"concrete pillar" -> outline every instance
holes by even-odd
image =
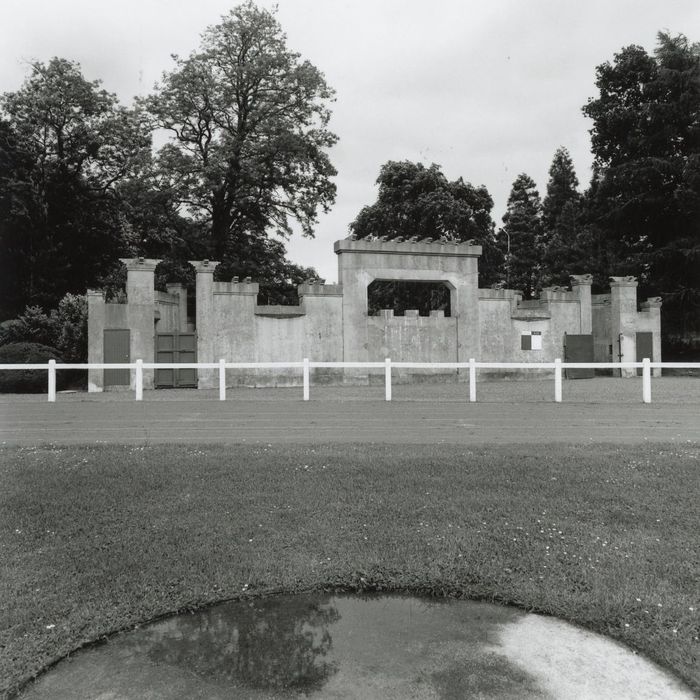
[[[105,291],[88,289],[87,293],[88,315],[88,363],[102,363],[104,359],[105,300]],[[103,379],[103,369],[89,369],[88,374],[88,392],[100,392],[104,390]]]
[[[637,281],[635,277],[610,277],[611,299],[611,344],[613,348],[613,361],[630,362],[636,361]],[[636,377],[636,369],[622,369],[619,376],[626,377]]]
[[[166,289],[168,293],[178,298],[178,330],[184,333],[187,329],[187,290],[186,286],[180,283],[166,283]]]
[[[661,311],[662,301],[661,297],[651,297],[641,304],[641,312],[649,315],[649,320],[647,323],[651,326],[653,346],[653,362],[662,362],[661,335]],[[652,369],[652,375],[656,377],[661,377],[662,371],[659,367]]]
[[[474,247],[479,252],[476,256],[463,259],[460,272],[459,282],[456,286],[456,294],[452,295],[453,302],[452,315],[457,315],[457,362],[468,362],[470,358],[481,359],[481,332],[478,281],[478,257],[481,253],[481,247]],[[462,381],[468,381],[468,374],[461,370],[458,378]]]
[[[213,300],[213,275],[216,268],[220,263],[215,261],[205,260],[201,261],[189,261],[196,271],[196,321],[197,343],[197,362],[215,362],[221,358],[215,357],[214,346],[215,334]],[[218,370],[200,369],[198,373],[198,385],[199,389],[208,388],[215,388],[218,384]]]
[[[592,303],[591,288],[593,279],[591,274],[585,274],[583,275],[570,275],[571,287],[579,302],[580,312],[580,334],[592,334]]]
[[[132,363],[141,358],[144,362],[153,362],[155,358],[154,342],[155,324],[155,300],[154,277],[155,268],[162,261],[158,259],[131,258],[119,260],[127,266],[127,316],[130,333],[130,352]],[[143,389],[152,389],[154,385],[154,370],[143,370]],[[130,385],[132,389],[136,387],[136,370],[131,370],[131,376]]]

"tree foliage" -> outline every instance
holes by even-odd
[[[87,286],[96,282],[122,250],[115,189],[118,183],[135,175],[148,157],[150,137],[138,112],[119,106],[116,96],[99,88],[99,81],[90,82],[83,77],[77,64],[55,57],[46,64],[36,62],[31,65],[31,74],[19,90],[0,96],[0,244],[3,250],[3,272],[0,292],[5,316],[12,315],[28,304],[38,304],[48,308],[54,306],[67,290],[84,292]]]
[[[379,188],[376,202],[363,208],[350,226],[351,232],[358,238],[387,236],[390,240],[397,237],[453,241],[464,241],[472,239],[484,248],[480,265],[480,278],[482,286],[492,283],[499,261],[494,236],[494,225],[491,215],[493,200],[484,186],[475,187],[459,178],[450,182],[435,163],[426,168],[423,164],[406,161],[390,161],[382,166],[377,182]]]
[[[578,190],[578,181],[571,158],[567,149],[561,146],[555,153],[550,167],[546,195],[542,204],[542,213],[541,268],[540,282],[542,286],[554,284],[566,286],[569,282],[569,276],[580,271],[576,268],[588,265],[581,248],[582,222],[582,198]]]
[[[540,286],[542,251],[541,241],[542,235],[542,205],[536,185],[530,176],[522,172],[514,182],[509,195],[506,212],[503,217],[503,225],[498,234],[500,244],[505,254],[506,287],[522,290],[525,299],[532,298]]]
[[[584,113],[594,121],[591,133],[597,176],[590,203],[591,222],[600,230],[618,273],[639,274],[643,292],[663,295],[667,313],[683,326],[700,316],[700,105],[700,44],[690,44],[684,35],[674,36],[661,31],[653,57],[640,46],[629,46],[597,68],[596,84],[600,94],[583,107]]]
[[[199,50],[184,58],[175,57],[176,69],[164,75],[154,94],[145,101],[156,127],[167,130],[172,138],[158,153],[157,162],[162,186],[166,186],[174,200],[197,220],[203,222],[210,239],[211,256],[226,263],[236,257],[236,242],[247,236],[265,237],[271,232],[288,236],[292,230],[290,220],[296,220],[304,234],[311,237],[319,208],[327,212],[335,197],[335,186],[330,180],[336,173],[325,151],[336,142],[336,136],[327,129],[333,92],[318,69],[287,48],[286,38],[273,14],[249,2],[232,10],[221,22],[205,31]]]

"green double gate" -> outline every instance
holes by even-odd
[[[184,332],[171,331],[155,333],[155,363],[197,363],[196,350],[196,332]],[[155,370],[154,384],[156,388],[197,388],[197,369],[176,369],[166,368]]]

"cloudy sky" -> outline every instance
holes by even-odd
[[[338,198],[331,213],[320,218],[315,240],[293,239],[288,246],[293,261],[313,266],[330,282],[337,278],[332,242],[347,235],[347,227],[361,208],[376,198],[375,181],[381,165],[389,159],[439,163],[450,180],[459,176],[476,185],[485,184],[495,201],[494,218],[499,225],[512,182],[521,171],[532,175],[543,194],[553,152],[562,144],[571,152],[582,186],[590,176],[589,124],[579,109],[594,92],[595,67],[628,44],[638,44],[652,52],[659,29],[687,35],[692,41],[700,41],[700,1],[696,0],[493,0],[489,3],[466,0],[278,0],[278,18],[288,37],[288,45],[322,70],[337,93],[331,128],[341,139],[330,155],[337,170]],[[236,3],[223,0],[4,0],[0,34],[0,92],[16,90],[27,75],[27,61],[61,56],[80,62],[87,79],[99,79],[126,104],[136,95],[148,93],[163,71],[172,67],[171,53],[186,55],[197,47],[202,29],[214,23]],[[271,8],[274,2],[259,0],[259,5]]]

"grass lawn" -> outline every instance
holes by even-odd
[[[698,582],[700,578],[699,534],[700,446],[648,443],[637,447],[544,445],[497,447],[345,445],[341,446],[112,446],[0,448],[0,697],[10,693],[52,661],[101,636],[170,612],[232,598],[314,589],[401,590],[499,601],[561,617],[624,642],[675,672],[696,690],[700,690]]]

